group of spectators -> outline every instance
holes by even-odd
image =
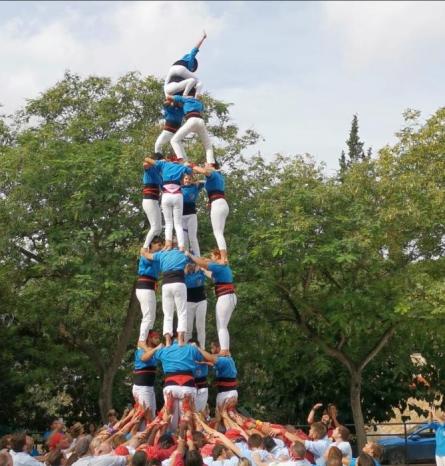
[[[175,432],[169,430],[173,399],[167,399],[165,405],[153,419],[142,406],[136,404],[131,410],[126,410],[119,420],[114,410],[109,412],[108,423],[96,430],[93,425],[86,428],[78,421],[67,430],[59,420],[54,421],[45,441],[46,453],[35,453],[33,438],[22,431],[0,438],[0,466],[205,466],[311,466],[380,466],[379,459],[382,453],[381,446],[369,441],[357,457],[353,459],[349,430],[338,422],[336,406],[330,405],[322,411],[320,422],[315,420],[322,404],[315,405],[308,416],[309,432],[304,432],[289,425],[271,424],[242,415],[236,408],[236,399],[229,399],[216,413],[215,419],[195,411],[192,397],[184,399],[182,413],[178,428]]]

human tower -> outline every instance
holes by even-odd
[[[143,164],[143,208],[150,225],[140,255],[136,293],[142,313],[138,345],[135,355],[133,394],[138,402],[156,414],[156,403],[153,388],[157,363],[161,362],[164,374],[164,396],[176,402],[178,416],[183,397],[192,397],[199,412],[206,407],[208,392],[206,379],[209,364],[215,365],[218,389],[218,403],[229,397],[236,397],[236,368],[230,352],[229,322],[237,302],[223,229],[230,209],[225,198],[225,181],[214,156],[212,144],[203,118],[204,106],[201,100],[202,85],[196,74],[198,63],[196,56],[206,36],[205,32],[198,44],[188,53],[170,67],[164,84],[165,100],[163,110],[164,126],[156,141],[153,155],[145,158]],[[207,193],[210,205],[211,224],[217,247],[213,249],[209,258],[202,257],[197,236],[198,224],[196,201],[203,187]],[[206,277],[214,281],[216,298],[216,321],[219,344],[215,344],[211,354],[205,351],[205,325],[207,302],[204,285]],[[199,135],[205,149],[206,162],[203,167],[189,162],[184,146],[184,138],[192,133]],[[160,341],[160,335],[153,331],[156,315],[156,285],[162,275],[163,336],[165,340],[165,347]],[[197,332],[197,343],[189,344],[195,324]],[[159,236],[162,230],[162,215],[165,223],[165,242]],[[164,156],[168,142],[175,155]],[[195,181],[194,174],[203,174],[205,181]],[[177,329],[173,328],[175,310],[177,314]]]

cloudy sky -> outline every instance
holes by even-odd
[[[34,97],[61,78],[66,68],[82,75],[96,74],[116,77],[130,70],[163,77],[170,65],[192,46],[205,28],[209,36],[199,55],[200,62],[199,75],[207,90],[216,97],[233,103],[232,116],[241,128],[254,128],[265,138],[252,152],[260,151],[267,156],[277,152],[291,154],[308,152],[327,164],[329,170],[334,170],[349,129],[352,114],[359,113],[361,139],[376,149],[394,141],[394,134],[402,124],[402,112],[407,108],[419,109],[426,118],[444,103],[445,71],[445,2],[85,2],[0,2],[0,101],[5,112],[12,112],[23,104],[26,98]]]

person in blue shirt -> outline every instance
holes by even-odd
[[[218,392],[216,400],[216,407],[219,408],[223,406],[226,400],[231,399],[238,399],[237,382],[237,370],[235,362],[230,353],[222,354],[221,347],[218,342],[211,342],[211,353],[207,352],[203,348],[197,347],[204,359],[206,361],[213,364],[216,372],[216,384]]]
[[[164,89],[165,95],[172,95],[179,94],[188,95],[193,87],[201,85],[197,77],[194,72],[198,69],[198,63],[196,56],[202,44],[208,35],[204,32],[202,37],[193,49],[170,67],[165,80]]]
[[[185,340],[185,333],[187,330],[187,292],[185,282],[184,270],[188,260],[184,253],[175,248],[168,250],[164,250],[152,253],[141,251],[141,255],[150,260],[160,267],[163,282],[162,287],[162,304],[164,317],[163,324],[163,335],[166,339],[166,344],[169,345],[173,334],[173,321],[176,306],[178,318],[177,332],[179,344],[184,346]]]
[[[164,160],[156,160],[147,156],[144,161],[147,165],[152,166],[159,170],[162,181],[162,191],[163,193],[161,203],[162,210],[165,222],[165,229],[166,249],[172,249],[173,233],[173,227],[177,237],[179,249],[183,251],[185,248],[184,234],[182,222],[183,202],[183,197],[181,189],[181,185],[184,175],[188,174],[192,174],[195,168],[191,168],[185,165]]]
[[[187,324],[186,341],[188,341],[192,338],[194,323],[196,322],[197,339],[202,347],[205,347],[206,329],[206,324],[207,302],[205,290],[205,273],[194,264],[187,264],[185,271],[185,282],[187,289]]]
[[[228,264],[223,260],[218,249],[214,249],[211,254],[211,259],[197,257],[187,252],[188,257],[196,264],[202,268],[211,272],[211,276],[215,284],[215,293],[217,297],[216,308],[215,307],[218,337],[221,348],[221,355],[225,355],[230,354],[230,338],[228,330],[228,325],[232,314],[237,304],[237,297],[236,297],[232,271]]]
[[[184,175],[183,182],[181,189],[183,196],[183,214],[182,219],[184,234],[186,249],[190,249],[195,255],[200,256],[200,249],[197,235],[198,229],[198,221],[196,211],[196,202],[200,193],[204,186],[204,183],[200,182],[194,182],[192,175]]]
[[[202,142],[206,152],[206,159],[207,163],[215,163],[213,148],[212,143],[203,118],[204,105],[196,93],[196,89],[193,89],[188,96],[174,95],[175,96],[167,95],[167,103],[173,104],[182,104],[184,113],[184,117],[186,121],[180,129],[175,134],[171,140],[171,145],[178,159],[186,159],[186,155],[183,143],[183,141],[189,134],[194,133],[198,135]]]
[[[142,314],[142,318],[140,326],[139,339],[140,345],[143,349],[149,332],[154,326],[156,315],[156,286],[160,273],[160,268],[158,264],[141,255],[139,259],[138,272],[138,277],[136,285],[136,296],[140,304]],[[155,237],[151,243],[149,251],[153,253],[162,250],[163,242],[159,237]]]
[[[383,447],[376,442],[368,441],[362,449],[362,453],[369,455],[372,459],[374,466],[381,466],[380,460],[383,454]],[[357,458],[353,457],[349,463],[349,466],[357,466]]]
[[[162,183],[162,179],[158,169],[144,161],[143,166],[144,170],[143,177],[143,197],[142,206],[150,225],[150,228],[145,239],[143,247],[148,248],[153,238],[162,232],[162,219],[159,199],[160,201],[160,192]]]
[[[152,418],[156,417],[156,399],[154,390],[154,386],[156,373],[156,369],[158,361],[155,356],[155,352],[164,346],[160,342],[160,337],[159,333],[151,330],[148,334],[145,343],[145,349],[139,347],[135,350],[134,357],[133,384],[132,393],[134,397],[135,401],[146,408],[150,408]]]
[[[196,347],[190,344],[180,345],[175,338],[172,344],[156,351],[155,356],[161,363],[163,371],[165,376],[163,393],[166,405],[169,397],[173,397],[173,415],[171,421],[170,427],[174,432],[178,426],[179,415],[182,410],[182,405],[185,397],[190,397],[195,403],[196,395],[196,386],[194,376],[197,362],[203,361],[203,357]]]
[[[435,408],[433,407],[430,413],[431,421],[428,426],[435,431],[436,447],[435,453],[437,466],[445,466],[445,413],[441,412],[440,414],[436,412]]]
[[[195,381],[197,392],[196,397],[195,408],[198,413],[204,413],[207,407],[208,397],[208,382],[207,380],[209,372],[209,366],[213,366],[212,364],[204,360],[200,361],[196,361],[196,366],[194,374]],[[199,347],[201,347],[199,340],[195,339],[190,339],[188,343],[195,344]]]
[[[195,166],[194,171],[206,176],[205,187],[206,191],[207,191],[210,204],[210,215],[213,233],[222,258],[226,264],[228,261],[228,257],[227,244],[224,236],[224,232],[226,220],[229,214],[229,206],[225,198],[225,181],[224,176],[219,169],[219,163],[215,163],[213,164],[206,164],[204,168]]]
[[[155,143],[155,154],[158,159],[163,157],[162,150],[165,144],[169,143],[174,135],[180,127],[184,116],[184,112],[182,106],[178,104],[176,105],[165,104],[163,109],[164,123],[163,129],[157,139]]]

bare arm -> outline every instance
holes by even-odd
[[[217,361],[218,357],[217,355],[214,355],[201,348],[197,346],[197,348],[202,355],[205,359],[206,361],[211,362],[214,364]]]
[[[203,167],[197,166],[195,166],[192,168],[194,172],[207,176],[209,176],[211,172],[207,169]]]
[[[316,410],[320,408],[323,405],[320,403],[318,403],[314,405],[309,414],[307,419],[307,423],[309,424],[313,424],[315,419],[315,414]]]
[[[161,342],[159,345],[153,348],[149,348],[149,350],[144,352],[144,354],[140,357],[141,361],[146,361],[152,358],[156,351],[164,346]]]
[[[153,166],[156,162],[156,160],[155,160],[150,157],[145,157],[144,160],[144,164],[143,162],[144,168],[147,164],[149,166]]]
[[[207,37],[207,35],[205,31],[203,31],[203,35],[202,37],[196,45],[195,47],[199,50],[202,45],[202,44]]]
[[[187,255],[193,262],[206,270],[208,270],[208,263],[211,262],[207,259],[195,256],[189,253],[187,253]]]
[[[149,260],[153,260],[155,255],[147,251],[142,248],[141,247],[140,255],[148,259]]]

